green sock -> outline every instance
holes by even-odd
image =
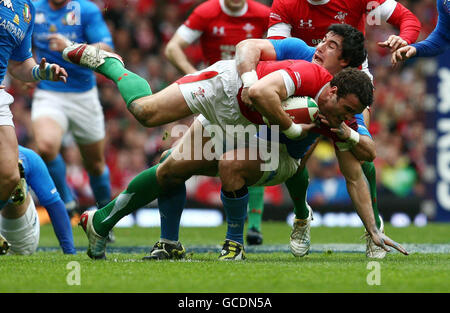
[[[381,224],[377,203],[377,201],[376,170],[373,162],[364,162],[362,165],[363,172],[367,179],[369,186],[372,202],[372,206],[375,219],[377,227],[380,228]]]
[[[144,206],[157,198],[160,193],[161,189],[157,181],[156,173],[159,163],[151,168],[144,171],[135,177],[121,194],[103,208],[98,210],[94,215],[93,224],[95,231],[101,236],[106,236],[118,221],[125,216]]]
[[[135,100],[142,97],[147,96],[152,94],[151,88],[146,80],[138,75],[126,69],[120,61],[114,58],[106,58],[105,63],[100,66],[96,71],[102,74],[108,78],[115,82],[123,98],[127,105],[127,107]]]
[[[286,185],[292,200],[294,204],[294,211],[296,219],[306,219],[309,215],[309,211],[306,202],[307,189],[309,184],[309,174],[305,166],[300,172],[298,171],[290,178],[285,182]]]
[[[249,198],[248,209],[248,229],[253,227],[257,229],[257,230],[261,232],[261,228],[262,216],[264,208],[264,186],[256,186],[252,187],[248,187]]]

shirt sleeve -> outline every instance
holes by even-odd
[[[35,14],[35,10],[34,5],[30,2],[29,4],[31,16],[32,17],[28,28],[24,38],[23,39],[20,45],[15,48],[12,52],[11,56],[10,57],[11,60],[21,62],[33,57],[32,52],[32,36],[34,28]]]
[[[26,174],[27,182],[36,195],[41,205],[46,206],[60,200],[59,194],[44,162],[35,152],[29,149],[21,147],[20,150],[25,156],[27,160]]]
[[[436,27],[430,35],[424,40],[418,43],[411,45],[416,48],[417,52],[416,57],[429,57],[438,55],[442,53],[449,48],[450,44],[450,35],[447,34],[450,28],[450,18],[449,13],[445,12],[443,0],[438,0],[437,4],[438,14],[438,19]]]
[[[269,16],[269,28],[279,23],[284,23],[290,25],[291,23],[289,18],[287,14],[292,11],[287,8],[284,0],[274,0],[272,4],[271,9]]]
[[[88,43],[97,43],[101,42],[106,44],[113,48],[114,46],[111,34],[107,25],[103,18],[102,14],[98,7],[95,4],[91,3],[82,9],[82,22],[84,26],[84,32]]]
[[[303,96],[307,96],[315,98],[320,89],[327,83],[332,79],[332,75],[318,65],[305,61],[301,61],[299,62],[295,62],[289,66],[285,69],[292,79],[295,85],[295,91],[294,95]]]
[[[316,49],[307,45],[303,40],[296,38],[287,38],[280,40],[270,40],[270,41],[274,47],[276,54],[277,60],[295,59],[300,60],[311,61]]]

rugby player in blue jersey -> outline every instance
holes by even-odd
[[[438,21],[436,26],[432,33],[424,40],[401,48],[392,53],[392,62],[394,65],[401,61],[403,61],[413,57],[429,57],[436,56],[443,53],[445,51],[450,48],[450,0],[437,0]]]
[[[73,239],[72,229],[69,217],[64,204],[50,176],[45,164],[38,154],[33,151],[22,146],[19,146],[19,166],[29,188],[31,188],[39,201],[39,204],[45,207],[49,216],[62,251],[66,254],[76,254]],[[15,254],[28,255],[35,252],[39,242],[40,226],[39,220],[33,199],[29,191],[23,204],[15,208],[13,203],[7,204],[0,214],[0,231],[5,237],[10,246],[10,251]],[[14,217],[21,215],[18,219]]]
[[[34,135],[36,140],[38,152],[44,160],[62,198],[69,210],[73,208],[75,202],[74,197],[67,184],[66,175],[66,165],[60,153],[61,144],[66,131],[71,133],[80,150],[84,165],[89,175],[90,183],[96,202],[100,207],[107,204],[111,199],[111,191],[109,170],[105,162],[104,151],[105,126],[103,112],[99,99],[95,76],[92,70],[66,62],[61,56],[61,52],[65,47],[73,42],[79,42],[92,44],[110,52],[113,48],[112,37],[99,9],[95,4],[87,0],[39,0],[34,3],[36,10],[36,19],[33,35],[33,46],[38,57],[42,57],[64,65],[70,77],[66,84],[51,82],[40,82],[35,91],[32,104],[32,118]]]
[[[20,175],[18,164],[18,144],[15,132],[12,113],[9,107],[14,101],[13,97],[4,90],[5,86],[1,85],[8,69],[10,76],[25,82],[34,82],[42,80],[61,81],[66,83],[67,73],[63,68],[56,64],[47,63],[45,58],[41,59],[38,65],[33,57],[31,49],[31,39],[34,23],[34,7],[31,0],[5,0],[0,2],[0,211],[9,201],[13,201],[15,205],[22,205],[25,200],[26,182]]]

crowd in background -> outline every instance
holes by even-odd
[[[375,79],[375,99],[371,112],[370,131],[376,142],[377,152],[376,165],[379,198],[386,194],[404,197],[414,195],[421,196],[425,192],[423,180],[425,157],[423,107],[425,92],[425,81],[420,59],[414,59],[395,69],[391,67],[389,50],[378,47],[376,43],[387,39],[388,35],[399,33],[391,25],[366,26],[366,44],[369,54],[369,67]],[[189,14],[203,0],[95,0],[96,4],[103,10],[105,18],[113,36],[116,52],[121,55],[128,69],[146,78],[154,93],[166,87],[182,75],[168,62],[163,53],[165,45]],[[97,80],[106,121],[106,157],[111,173],[112,192],[114,196],[124,189],[133,177],[159,160],[160,154],[172,145],[176,139],[169,136],[172,125],[156,128],[143,128],[130,114],[115,85],[104,77],[98,76]],[[345,189],[345,182],[339,171],[332,147],[327,141],[322,141],[308,164],[311,183],[307,198],[312,205],[350,201]],[[34,149],[33,135],[31,129],[30,109],[32,89],[12,79],[9,83],[9,91],[16,99],[12,107],[19,143]],[[88,175],[82,168],[79,152],[68,135],[64,141],[62,153],[67,163],[68,179],[81,204],[88,206],[94,202],[88,182]],[[219,205],[220,182],[215,178],[198,177],[188,181],[188,198],[209,205]],[[407,1],[399,0],[418,17],[422,24],[422,31],[418,40],[424,39],[435,27],[437,16],[435,0]],[[266,188],[265,200],[275,205],[290,201],[282,186]],[[200,46],[192,45],[185,52],[198,69],[203,67]],[[192,118],[182,121],[190,125]],[[270,6],[271,0],[262,1]]]

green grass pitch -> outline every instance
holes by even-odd
[[[303,258],[295,258],[287,250],[290,228],[285,222],[263,222],[264,247],[274,247],[274,252],[248,248],[247,261],[235,262],[219,262],[217,259],[225,232],[225,226],[213,228],[181,228],[180,239],[188,251],[187,260],[177,261],[140,261],[159,237],[159,228],[115,228],[116,242],[109,246],[108,261],[91,261],[86,254],[87,240],[81,228],[74,228],[75,244],[80,251],[77,255],[69,256],[54,248],[59,246],[50,224],[42,226],[39,252],[31,256],[4,255],[0,257],[0,293],[35,292],[51,292],[76,293],[80,292],[137,293],[306,293],[342,292],[346,293],[359,292],[367,293],[378,292],[431,292],[450,292],[450,254],[448,250],[450,243],[450,224],[431,224],[422,228],[416,227],[396,228],[386,225],[386,234],[402,244],[416,244],[431,248],[430,253],[414,252],[407,256],[392,252],[384,259],[378,261],[378,285],[372,267],[368,266],[370,261],[360,252],[340,252],[329,250],[314,253],[314,247],[322,244],[364,244],[361,238],[362,228],[312,228],[312,253]],[[446,253],[433,252],[436,246],[446,246]],[[74,277],[73,264],[79,265],[79,275]],[[206,247],[205,251],[199,250],[198,247]],[[282,247],[281,251],[276,251],[277,247]]]

